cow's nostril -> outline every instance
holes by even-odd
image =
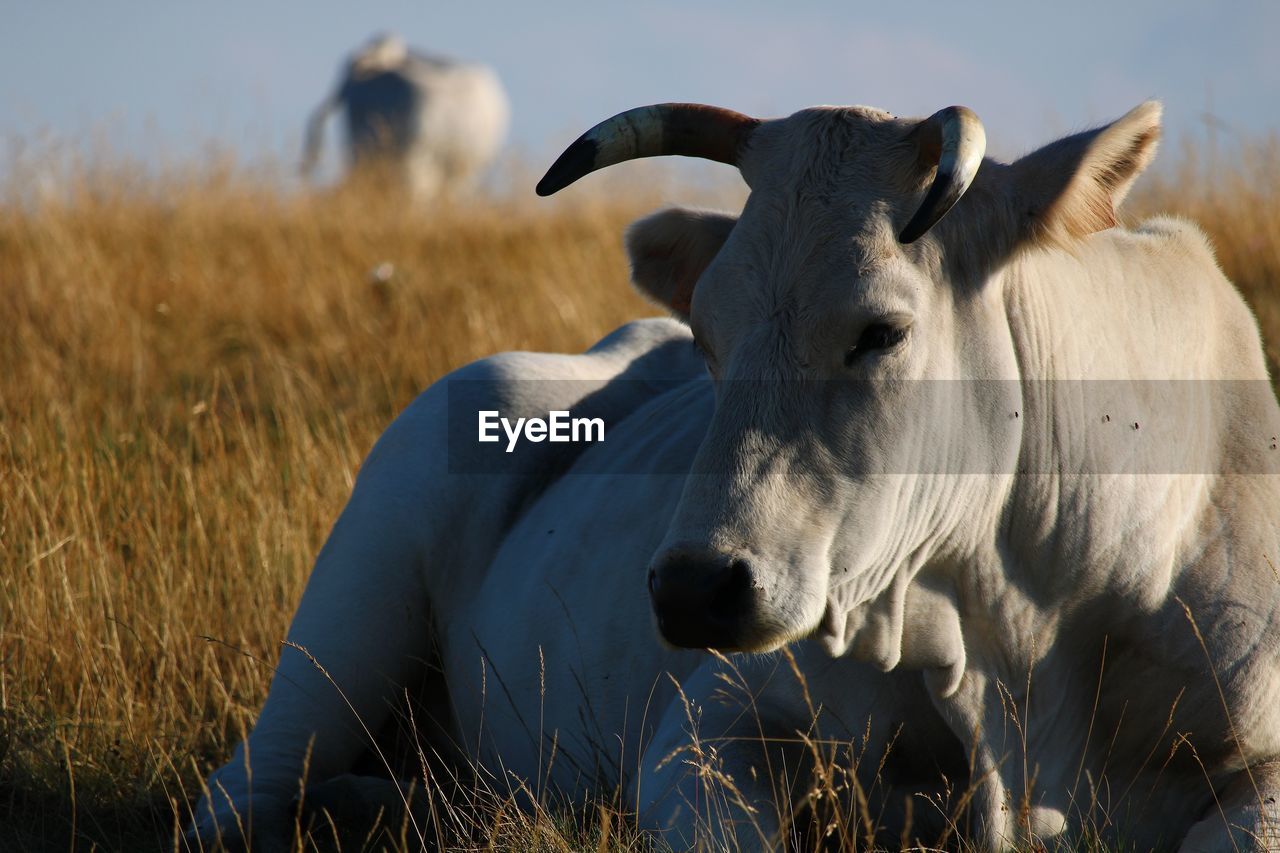
[[[714,622],[725,624],[733,624],[742,618],[743,614],[752,608],[753,580],[750,564],[745,560],[736,558],[725,570],[709,601],[707,616]]]
[[[734,649],[738,644],[738,637],[745,623],[749,622],[755,609],[754,573],[748,560],[713,552],[677,550],[660,558],[648,573],[648,587],[659,630],[674,645],[692,648]]]

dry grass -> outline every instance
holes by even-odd
[[[173,805],[194,796],[199,778],[227,755],[260,706],[277,646],[322,539],[349,491],[360,459],[392,416],[441,373],[480,356],[506,349],[580,350],[621,322],[653,312],[628,289],[619,235],[627,222],[662,201],[657,193],[576,192],[560,202],[497,198],[409,217],[365,194],[306,199],[273,194],[238,172],[149,179],[134,169],[77,173],[71,198],[36,205],[15,182],[0,212],[0,850],[157,849],[174,831]],[[1148,186],[1129,209],[1183,212],[1205,225],[1227,270],[1259,310],[1274,367],[1280,355],[1280,151],[1273,141],[1209,169],[1186,151],[1180,168]],[[597,848],[603,823],[508,818],[494,842],[498,847]],[[634,843],[615,831],[605,845]]]

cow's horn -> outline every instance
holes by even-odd
[[[593,171],[628,160],[653,156],[676,155],[704,158],[732,165],[737,165],[739,151],[760,120],[726,109],[699,104],[667,103],[629,109],[600,123],[582,135],[564,151],[537,185],[536,191],[541,197],[553,194]]]
[[[975,113],[964,106],[951,106],[937,112],[914,128],[912,134],[918,146],[920,161],[937,167],[936,175],[922,203],[898,237],[900,243],[909,244],[920,238],[948,212],[970,186],[984,157],[986,140],[983,125]]]

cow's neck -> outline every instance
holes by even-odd
[[[979,810],[997,833],[1017,833],[1006,808],[1034,787],[1031,825],[1048,834],[1073,805],[1050,793],[1071,789],[1074,774],[1108,772],[1127,783],[1140,777],[1149,753],[1172,754],[1158,722],[1175,719],[1178,731],[1221,731],[1223,702],[1238,716],[1246,706],[1227,684],[1224,697],[1204,674],[1205,659],[1241,661],[1228,630],[1237,623],[1214,617],[1232,606],[1226,584],[1263,573],[1265,548],[1276,546],[1274,530],[1256,535],[1231,526],[1241,489],[1224,489],[1213,452],[1228,453],[1231,446],[1214,423],[1150,421],[1124,407],[1160,412],[1149,397],[1154,380],[1215,379],[1227,368],[1198,345],[1222,295],[1208,284],[1175,295],[1186,302],[1173,312],[1168,304],[1182,258],[1155,259],[1135,245],[1143,236],[1118,232],[1095,235],[1076,252],[1035,251],[1011,263],[993,284],[1002,286],[1022,388],[1020,468],[989,544],[955,565],[949,579],[967,654],[964,677],[953,693],[933,695],[959,737],[982,731],[973,774],[991,773],[997,781],[980,798]],[[1099,448],[1157,446],[1209,448],[1191,473],[1142,472],[1136,456],[1098,457],[1082,451],[1081,436],[1093,434]],[[1156,788],[1159,807],[1186,817],[1202,805],[1201,769],[1177,766],[1190,749],[1165,766],[1166,784]],[[1203,640],[1191,629],[1183,603],[1199,614]],[[1200,754],[1207,767],[1229,765],[1231,756]],[[1267,744],[1248,744],[1244,750],[1268,758]],[[1134,753],[1111,752],[1109,743],[1132,746]],[[1275,607],[1257,617],[1264,625]]]
[[[1134,249],[1131,235],[1118,231],[1094,235],[1072,253],[1060,250],[1033,251],[1008,266],[1002,281],[1022,389],[1020,475],[1014,479],[1002,522],[1002,561],[1042,608],[1055,609],[1078,603],[1092,594],[1126,598],[1145,608],[1165,599],[1184,562],[1187,543],[1210,496],[1217,452],[1213,423],[1184,418],[1170,394],[1191,393],[1202,383],[1186,382],[1214,375],[1214,366],[1186,342],[1203,335],[1202,317],[1169,311],[1168,271],[1150,269],[1150,259]]]

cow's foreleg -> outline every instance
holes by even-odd
[[[953,749],[935,748],[935,742],[950,735],[929,708],[920,709],[924,692],[913,686],[920,678],[889,676],[848,660],[833,661],[817,649],[803,644],[795,649],[797,668],[784,657],[736,658],[728,662],[709,662],[682,685],[682,693],[666,713],[646,751],[641,774],[630,781],[631,802],[639,811],[640,825],[677,849],[701,845],[716,849],[773,849],[788,840],[802,846],[834,837],[848,844],[898,842],[904,833],[932,837],[930,805],[920,797],[937,791],[936,767],[913,753],[951,757]]]
[[[1280,851],[1280,761],[1273,761],[1252,767],[1249,772],[1240,772],[1216,797],[1216,802],[1210,805],[1205,816],[1191,829],[1180,848],[1181,853],[1217,853],[1221,851]]]
[[[782,734],[772,712],[763,717],[724,679],[725,668],[711,660],[683,684],[680,695],[666,711],[651,742],[647,745],[639,772],[629,782],[629,802],[637,808],[641,827],[675,849],[773,849],[782,821],[779,814],[791,800],[791,782],[804,772],[806,748],[791,730]]]
[[[290,806],[307,780],[321,781],[349,770],[385,721],[394,698],[418,675],[413,670],[429,657],[432,641],[428,608],[417,548],[374,483],[359,485],[320,554],[292,624],[265,705],[246,743],[238,747],[232,760],[209,779],[207,795],[198,804],[188,841],[239,840],[245,835],[255,836],[255,850],[281,834],[281,822],[291,827]]]

